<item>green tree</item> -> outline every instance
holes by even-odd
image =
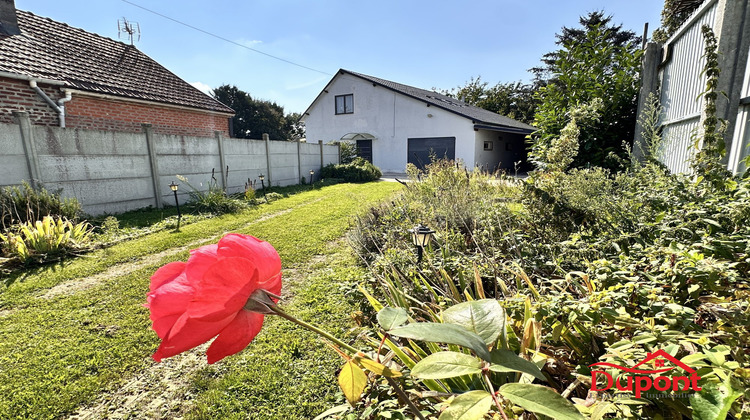
[[[641,38],[636,36],[635,32],[628,30],[624,30],[621,25],[616,25],[612,23],[612,16],[605,15],[604,11],[595,11],[579,18],[580,27],[563,27],[560,33],[556,34],[556,44],[563,47],[567,44],[585,42],[588,36],[588,32],[597,28],[602,28],[604,40],[608,43],[621,48],[626,48],[632,45],[636,45],[641,42]],[[554,73],[556,69],[556,63],[560,56],[561,51],[557,50],[544,54],[541,59],[542,66],[533,68],[529,70],[535,75],[534,85],[538,88],[547,85],[554,77]]]
[[[694,11],[700,7],[704,0],[665,0],[661,16],[661,27],[654,31],[653,38],[654,41],[664,43],[687,19]]]
[[[260,139],[263,133],[267,133],[272,140],[294,140],[304,136],[304,126],[299,121],[300,113],[284,114],[284,108],[274,102],[252,98],[249,94],[232,85],[225,84],[213,90],[213,97],[231,108],[236,112],[232,120],[235,138],[247,138]]]
[[[529,123],[533,121],[537,103],[534,94],[537,86],[530,84],[524,84],[520,82],[498,83],[494,86],[490,86],[479,77],[473,78],[462,87],[442,92],[449,96],[459,98],[470,104],[517,120],[522,122]]]
[[[623,142],[632,142],[635,127],[641,51],[639,47],[639,39],[631,32],[610,24],[611,16],[604,17],[600,11],[581,18],[582,29],[563,28],[557,39],[563,44],[560,50],[545,55],[543,59],[545,66],[536,70],[537,77],[547,76],[546,84],[536,92],[539,103],[533,124],[539,127],[531,143],[530,159],[539,166],[545,167],[549,149],[553,140],[559,138],[563,129],[571,119],[570,111],[598,99],[602,100],[603,106],[598,120],[592,119],[579,124],[579,150],[573,163],[573,167],[598,166],[617,170],[626,156]]]

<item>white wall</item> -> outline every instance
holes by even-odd
[[[468,119],[406,96],[349,74],[339,74],[309,109],[309,115],[305,116],[306,134],[308,141],[313,142],[320,140],[325,142],[336,141],[348,133],[367,133],[377,137],[373,142],[373,163],[384,172],[404,173],[407,161],[407,138],[456,137],[455,157],[464,161],[467,166],[473,166],[476,146],[475,134],[472,122]],[[335,115],[335,95],[354,94],[354,113]]]

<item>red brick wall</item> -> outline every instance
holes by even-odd
[[[31,89],[28,82],[24,81],[4,78],[0,77],[0,123],[5,123],[10,124],[15,122],[12,111],[27,111],[33,125],[59,125],[59,119],[57,114],[35,91]],[[39,86],[51,99],[56,100],[63,96],[58,87],[54,86],[39,84]]]
[[[215,130],[221,131],[228,135],[228,116],[166,107],[96,98],[73,94],[73,99],[66,104],[66,126],[87,129],[133,132],[142,132],[142,123],[151,123],[155,133],[212,137]]]
[[[214,131],[221,131],[228,135],[229,120],[227,115],[220,115],[184,109],[178,109],[156,105],[143,104],[90,97],[73,93],[72,101],[65,103],[66,115],[66,127],[73,128],[130,132],[142,132],[142,123],[151,123],[155,133],[209,137],[214,136]],[[4,78],[0,78],[0,123],[14,123],[12,111],[27,111],[34,125],[59,125],[59,118],[56,112],[30,88],[27,82]],[[59,87],[39,84],[43,91],[55,101],[63,96]]]

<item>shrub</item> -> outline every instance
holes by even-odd
[[[31,259],[42,260],[47,259],[53,256],[58,256],[79,251],[90,241],[92,228],[88,222],[74,223],[61,217],[45,216],[42,221],[28,222],[19,227],[18,233],[10,232],[6,235],[0,234],[4,253],[12,257],[16,257],[22,262],[26,262]]]
[[[381,171],[371,163],[361,158],[355,158],[352,162],[345,164],[330,164],[324,167],[321,171],[321,178],[340,178],[347,182],[370,182],[379,179],[382,175]]]
[[[45,216],[63,217],[72,220],[77,220],[83,211],[80,204],[75,198],[64,199],[60,197],[61,189],[50,193],[42,186],[33,187],[24,181],[22,186],[6,187],[0,190],[0,231],[6,231],[12,226],[37,220]]]
[[[580,377],[590,377],[591,363],[602,362],[630,366],[660,348],[699,371],[704,389],[722,389],[728,393],[749,389],[750,287],[750,179],[729,179],[727,191],[668,172],[662,166],[650,163],[617,175],[599,168],[535,174],[516,188],[507,180],[494,181],[443,162],[432,165],[419,182],[411,182],[397,199],[379,205],[358,220],[350,238],[371,271],[372,308],[362,308],[372,316],[379,306],[402,307],[414,321],[444,322],[445,309],[457,303],[492,298],[500,300],[508,318],[505,331],[509,348],[538,365],[548,380],[542,383],[580,403],[587,397],[591,384],[582,384]],[[606,411],[616,418],[652,418],[671,409],[706,417],[708,410],[691,399],[654,398],[647,401],[617,400],[610,391],[602,399],[578,407],[588,417]],[[425,261],[419,266],[406,229],[421,221],[437,231],[432,244],[425,249]],[[396,355],[408,366],[405,354],[416,362],[447,347],[401,342],[413,352],[401,352]],[[747,394],[723,407],[734,419],[748,415]],[[471,376],[449,388],[450,393],[476,388]],[[426,382],[408,384],[414,396],[434,388]],[[492,377],[498,387],[509,378]],[[399,341],[387,346],[396,353]]]
[[[229,196],[226,193],[218,184],[216,179],[212,174],[212,178],[208,185],[208,191],[201,191],[189,183],[187,178],[183,176],[177,175],[178,179],[190,187],[192,191],[189,192],[193,204],[198,211],[218,215],[229,213],[234,213],[242,210],[248,207],[247,203]]]

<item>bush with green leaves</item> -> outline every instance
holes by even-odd
[[[368,286],[371,304],[362,306],[373,322],[379,305],[403,309],[416,322],[446,322],[447,309],[463,302],[497,299],[505,311],[509,349],[521,357],[536,363],[546,380],[534,379],[572,401],[581,415],[592,418],[651,418],[669,413],[700,418],[740,418],[750,415],[750,240],[750,179],[729,179],[719,191],[708,182],[670,174],[660,165],[648,163],[614,175],[603,169],[580,169],[567,172],[537,173],[515,188],[509,180],[503,188],[488,188],[483,179],[466,172],[462,179],[453,165],[437,165],[418,182],[415,178],[397,199],[377,207],[357,222],[352,237],[355,249],[369,265],[372,278]],[[703,390],[681,399],[659,391],[641,399],[620,397],[611,390],[591,397],[591,364],[599,361],[630,367],[659,349],[697,370]],[[437,231],[433,242],[425,250],[425,261],[419,266],[406,229],[421,221]],[[452,350],[451,345],[423,344],[414,340],[396,344],[415,362]],[[427,378],[408,382],[410,395],[435,395]],[[489,385],[467,378],[463,386],[437,395],[489,390]],[[500,402],[508,407],[518,404],[509,398]],[[400,361],[403,357],[396,348],[388,347]],[[521,412],[505,410],[509,419]]]
[[[382,175],[381,170],[368,161],[362,158],[355,158],[350,163],[342,164],[329,164],[322,168],[320,175],[323,178],[338,178],[342,179],[346,182],[370,182],[379,179]]]
[[[621,143],[633,140],[636,119],[641,59],[640,41],[630,32],[626,30],[624,38],[620,27],[609,25],[611,17],[603,19],[600,12],[593,12],[589,17],[598,13],[597,23],[590,23],[582,29],[568,30],[579,35],[568,39],[560,37],[562,48],[554,53],[546,60],[551,78],[546,86],[541,87],[536,93],[539,104],[533,123],[538,129],[531,141],[530,160],[543,165],[547,164],[547,155],[554,139],[560,138],[563,130],[571,119],[571,109],[598,99],[604,103],[599,119],[590,119],[584,122],[579,121],[579,152],[573,161],[573,167],[599,166],[612,169],[621,169],[620,159],[626,157]]]
[[[11,186],[0,189],[0,231],[7,231],[11,226],[39,220],[45,216],[53,216],[62,217],[76,221],[82,212],[81,204],[74,198],[61,198],[61,190],[50,192],[40,184],[35,187],[24,181],[21,186]]]
[[[24,263],[31,261],[43,261],[58,258],[67,254],[76,253],[86,248],[91,238],[92,227],[88,222],[74,223],[62,217],[45,216],[42,220],[34,222],[28,222],[18,226],[18,232],[11,231],[4,235],[0,233],[0,245],[4,254],[10,257],[14,257]]]

